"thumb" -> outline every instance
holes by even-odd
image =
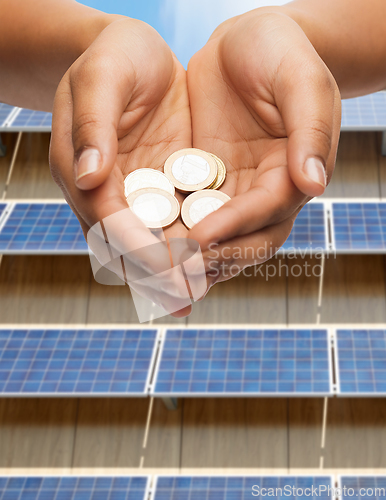
[[[311,71],[309,65],[301,76],[297,73],[293,82],[286,82],[285,92],[278,92],[284,99],[277,104],[281,113],[288,138],[287,157],[288,167],[291,178],[300,191],[309,196],[319,196],[323,193],[332,174],[334,167],[340,131],[341,107],[339,90],[332,76],[321,59]]]
[[[118,143],[117,130],[119,122],[130,98],[127,87],[123,92],[117,74],[115,80],[111,77],[115,72],[107,69],[105,64],[101,64],[94,60],[91,64],[87,61],[71,75],[70,82],[73,105],[72,139],[74,151],[74,174],[77,187],[84,190],[92,189],[102,184],[110,173],[116,161],[118,150]]]

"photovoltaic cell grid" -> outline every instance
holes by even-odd
[[[51,130],[52,120],[52,114],[47,112],[37,111],[26,109],[22,109],[17,115],[10,125],[9,128],[10,131],[15,130],[19,131],[26,130],[36,131],[41,130]]]
[[[331,393],[331,362],[327,330],[200,330],[188,329],[186,330],[167,330],[161,346],[152,392],[156,396],[238,395],[297,394],[318,395]]]
[[[343,490],[341,495],[341,499],[360,497],[364,497],[376,500],[380,500],[386,497],[386,476],[340,476],[339,481],[339,488]]]
[[[386,394],[386,330],[342,330],[336,332],[337,345],[335,350],[338,385],[338,392],[344,395],[381,395]]]
[[[89,395],[109,394],[136,395],[146,395],[149,372],[154,355],[157,330],[18,330],[0,330],[0,394],[5,395],[51,394],[64,395],[84,394]]]
[[[0,500],[118,500],[144,500],[148,490],[149,477],[89,477],[85,476],[79,477],[74,476],[54,477],[50,476],[42,477],[35,477],[31,476],[23,477],[18,476],[10,477],[0,477]]]
[[[305,205],[297,217],[294,226],[290,235],[282,248],[286,251],[294,249],[297,250],[327,250],[326,233],[325,209],[323,203],[313,203]]]
[[[4,123],[13,110],[15,108],[14,107],[7,104],[1,103],[0,104],[0,126],[1,128],[4,124]]]
[[[254,497],[263,499],[267,497],[270,488],[273,494],[268,498],[289,498],[293,500],[312,498],[324,500],[328,499],[328,488],[333,485],[331,476],[269,476],[263,477],[243,476],[214,476],[210,477],[200,476],[188,476],[166,477],[161,476],[157,478],[156,486],[153,492],[152,500],[249,500]],[[307,493],[312,493],[312,486],[318,493],[307,497]]]
[[[2,216],[6,207],[7,207],[7,204],[5,203],[0,203],[0,222],[2,217]]]
[[[0,233],[0,253],[6,254],[25,253],[88,253],[88,247],[83,235],[79,222],[67,203],[18,203],[13,208]]]
[[[335,250],[350,251],[380,252],[386,250],[386,203],[332,203],[333,239]]]
[[[352,99],[342,100],[342,117],[341,128],[344,130],[386,130],[386,92],[380,92]]]

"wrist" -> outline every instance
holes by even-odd
[[[79,30],[80,36],[77,45],[75,49],[76,52],[74,60],[78,58],[95,40],[99,36],[102,31],[110,25],[115,22],[123,19],[127,19],[125,16],[109,14],[106,14],[101,12],[95,11],[95,14],[90,15],[87,19],[82,21]]]

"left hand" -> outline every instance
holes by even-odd
[[[188,85],[192,116],[193,146],[218,155],[223,159],[227,169],[227,179],[221,189],[233,199],[192,228],[188,236],[198,241],[202,248],[208,275],[208,287],[219,281],[229,279],[246,267],[266,261],[279,249],[288,237],[297,214],[310,198],[322,194],[333,172],[340,130],[340,94],[334,78],[301,29],[292,19],[281,13],[257,9],[244,15],[228,20],[216,30],[204,48],[194,55],[188,66]]]

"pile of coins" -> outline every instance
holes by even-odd
[[[191,148],[180,150],[174,153],[166,160],[163,173],[157,170],[145,168],[136,170],[127,176],[124,183],[126,200],[131,209],[144,223],[149,229],[157,229],[169,227],[180,215],[180,208],[179,203],[175,196],[175,189],[185,194],[189,194],[182,203],[181,214],[184,224],[190,229],[201,220],[230,200],[229,196],[217,190],[222,186],[226,177],[226,169],[222,160],[216,156],[198,149]]]

